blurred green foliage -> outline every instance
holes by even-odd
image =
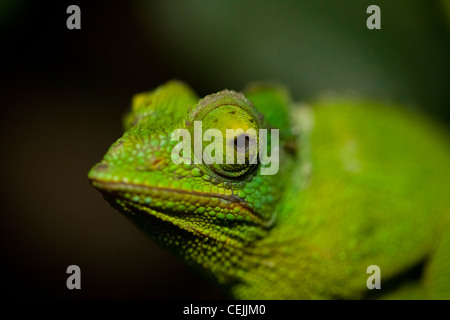
[[[136,2],[136,13],[140,18],[142,24],[157,41],[168,62],[182,77],[208,93],[228,87],[240,90],[248,81],[262,79],[274,80],[287,84],[297,99],[307,99],[325,91],[354,92],[371,98],[394,100],[423,108],[448,121],[449,117],[450,96],[448,90],[450,79],[450,32],[446,25],[444,1],[406,0],[388,1],[382,0],[372,1],[332,0],[310,1],[278,1],[274,0],[254,1],[225,0],[219,1],[196,0],[192,1],[172,0],[153,2]],[[368,30],[366,26],[367,15],[366,10],[371,3],[381,7],[381,30]]]

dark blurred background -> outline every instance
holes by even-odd
[[[90,185],[86,177],[89,168],[99,161],[111,143],[121,135],[121,116],[134,93],[148,90],[173,78],[185,80],[202,96],[226,88],[239,90],[249,81],[262,79],[282,82],[288,86],[297,100],[311,100],[326,92],[349,93],[383,101],[393,101],[424,110],[429,116],[448,125],[450,118],[450,44],[449,1],[412,0],[378,1],[323,0],[319,1],[127,1],[90,2],[4,0],[0,2],[1,54],[1,179],[1,287],[4,294],[16,298],[220,298],[222,294],[216,288],[146,237],[124,217],[110,207]],[[70,291],[66,287],[66,268],[72,263],[81,267],[81,290]],[[68,30],[66,8],[73,3],[81,7],[81,30]],[[381,30],[368,30],[366,9],[371,3],[381,7]]]

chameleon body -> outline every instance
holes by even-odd
[[[321,99],[310,106],[293,104],[286,89],[279,85],[253,84],[246,87],[242,93],[226,90],[200,99],[190,87],[180,81],[171,81],[149,92],[138,94],[133,99],[131,111],[124,117],[125,134],[110,147],[104,158],[88,172],[90,181],[114,207],[127,216],[152,238],[218,282],[233,299],[355,299],[371,297],[375,289],[368,290],[368,266],[377,265],[380,271],[381,288],[375,297],[386,298],[448,298],[450,293],[450,252],[449,219],[450,144],[447,132],[421,115],[403,108],[348,98]],[[170,140],[174,129],[184,128],[191,132],[194,121],[202,121],[203,129],[216,128],[224,132],[228,128],[279,129],[279,171],[273,175],[261,175],[260,164],[175,164],[171,159],[171,152],[178,141]]]

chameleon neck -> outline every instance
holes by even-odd
[[[299,228],[302,228],[305,221],[301,219],[296,203],[300,193],[307,188],[310,180],[312,166],[310,140],[314,122],[313,110],[307,105],[300,105],[292,109],[292,118],[294,122],[293,132],[299,133],[297,147],[299,160],[286,178],[287,183],[284,187],[284,201],[276,208],[277,214],[276,223],[264,238],[254,244],[248,251],[247,259],[254,260],[253,267],[245,277],[245,281],[236,285],[231,289],[234,297],[241,299],[270,298],[274,296],[271,288],[277,287],[277,298],[284,299],[292,298],[299,291],[299,287],[303,287],[306,292],[310,288],[316,288],[320,283],[310,283],[306,286],[299,274],[318,273],[313,270],[301,270],[301,266],[309,269],[318,263],[309,260],[315,260],[319,258],[306,254],[302,255],[302,252],[306,253],[311,252],[311,244],[307,240],[307,235],[299,237]],[[314,292],[310,292],[306,295],[312,296]]]

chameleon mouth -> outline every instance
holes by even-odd
[[[91,179],[91,184],[109,198],[119,199],[123,206],[131,206],[141,211],[146,211],[151,214],[159,217],[166,216],[184,216],[196,214],[212,214],[216,212],[220,212],[217,208],[221,210],[228,209],[228,212],[238,212],[238,218],[232,220],[239,222],[256,225],[268,228],[273,225],[273,219],[267,221],[262,219],[239,197],[232,195],[226,195],[214,193],[204,193],[198,192],[155,187],[121,182],[103,181],[95,179]],[[205,208],[210,208],[211,210],[205,212]],[[218,217],[222,216],[218,213],[216,213]]]

